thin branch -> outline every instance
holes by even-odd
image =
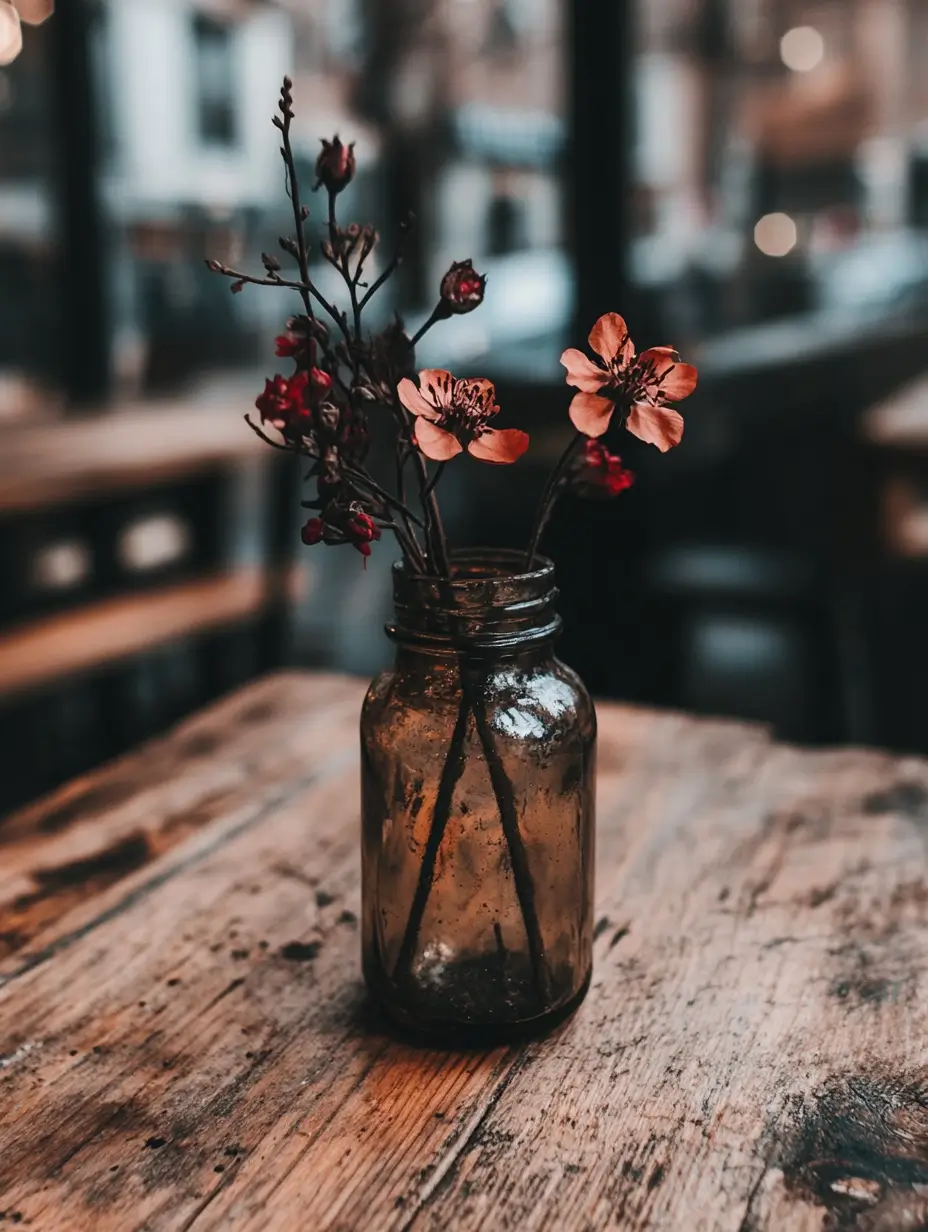
[[[359,305],[362,310],[380,288],[392,275],[402,262],[406,238],[412,226],[412,220],[410,215],[400,226],[400,234],[393,257],[381,273],[366,291]]]
[[[254,433],[264,442],[277,450],[318,460],[318,455],[313,453],[301,442],[299,447],[275,440],[269,436],[252,420],[247,413],[244,417],[245,421]]]
[[[427,499],[435,489],[441,478],[447,464],[446,462],[440,462],[437,467],[432,477],[429,481],[423,494],[424,499]]]
[[[412,345],[415,346],[432,326],[439,321],[446,319],[448,314],[441,301],[435,308],[430,316],[415,334],[411,340]]]
[[[387,504],[424,530],[428,529],[423,520],[404,504],[375,481],[368,473],[344,464],[342,472],[357,483],[362,483],[374,494]]]
[[[527,571],[531,570],[538,552],[541,539],[557,500],[559,486],[574,455],[586,438],[583,433],[577,432],[572,438],[549,476],[539,502],[525,558],[525,567]]]
[[[347,326],[347,319],[320,293],[312,282],[305,283],[299,281],[283,279],[277,276],[270,278],[258,278],[223,265],[216,261],[208,260],[207,264],[212,271],[242,283],[263,286],[271,286],[295,290],[301,293],[307,292],[316,300],[338,325],[348,342],[352,341]]]
[[[309,271],[307,245],[305,237],[303,208],[301,204],[299,180],[297,172],[290,139],[290,130],[293,117],[291,90],[292,84],[289,78],[285,78],[282,94],[283,108],[282,106],[283,120],[281,127],[283,145],[282,152],[286,166],[289,185],[289,194],[292,205],[298,250],[298,262],[301,278],[304,288],[301,293],[308,316],[314,317],[310,295],[311,280]]]

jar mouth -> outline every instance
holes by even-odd
[[[435,650],[455,650],[466,653],[524,647],[550,640],[558,634],[561,625],[555,609],[558,593],[554,583],[554,565],[548,558],[537,558],[533,569],[525,571],[525,553],[510,549],[476,549],[452,552],[452,578],[437,578],[414,573],[402,562],[393,565],[395,623],[386,627],[389,636],[398,642]]]
[[[553,578],[554,570],[553,562],[546,557],[536,555],[534,567],[530,571],[525,568],[525,552],[514,549],[496,548],[472,548],[452,551],[451,555],[452,575],[451,579],[437,579],[429,575],[414,573],[402,558],[393,564],[394,576],[398,574],[410,579],[428,582],[442,581],[456,590],[472,582],[483,582],[495,580],[530,583],[534,581],[542,582]]]

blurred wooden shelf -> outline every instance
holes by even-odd
[[[0,514],[22,512],[97,496],[103,491],[125,491],[183,478],[207,469],[265,459],[269,452],[242,421],[252,402],[243,389],[216,403],[197,400],[146,403],[110,413],[26,426],[10,426],[0,431]]]
[[[97,602],[70,613],[45,618],[0,634],[0,701],[127,659],[178,639],[194,636],[251,620],[279,601],[283,591],[293,597],[300,589],[304,574],[297,568],[274,574],[259,568],[232,571]]]

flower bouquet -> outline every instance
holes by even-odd
[[[530,447],[525,430],[497,426],[500,409],[490,380],[415,367],[415,345],[438,323],[481,306],[487,282],[469,260],[454,262],[441,281],[434,310],[411,337],[399,319],[374,334],[364,330],[364,311],[402,262],[406,221],[390,259],[379,265],[380,238],[370,226],[338,221],[338,198],[356,172],[353,145],[323,140],[315,178],[326,205],[321,236],[312,241],[291,145],[292,87],[285,78],[274,123],[279,131],[295,230],[279,242],[296,269],[287,277],[277,256],[264,253],[261,277],[208,261],[237,294],[250,284],[294,291],[303,303],[276,341],[276,355],[292,363],[292,371],[269,378],[246,422],[269,445],[306,458],[313,487],[301,536],[306,545],[351,545],[366,559],[385,532],[393,533],[401,555],[394,568],[396,663],[370,686],[362,715],[363,957],[367,982],[393,1017],[434,1034],[505,1034],[554,1021],[575,1007],[586,990],[591,970],[595,713],[581,681],[552,654],[559,623],[551,563],[538,554],[545,528],[560,495],[567,490],[594,497],[615,497],[631,486],[634,477],[601,438],[621,428],[665,452],[681,441],[684,421],[674,406],[693,391],[698,374],[668,346],[637,352],[621,315],[602,315],[588,335],[593,358],[571,347],[560,358],[574,392],[567,411],[575,431],[544,487],[524,551],[452,550],[438,503],[444,469],[464,455],[491,465],[514,465]],[[368,468],[370,416],[387,416],[393,429],[394,479],[388,486]],[[325,297],[310,272],[315,247],[344,283],[339,303]]]

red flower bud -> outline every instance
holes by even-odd
[[[336,134],[332,142],[322,139],[322,148],[316,163],[317,188],[322,184],[332,195],[340,192],[354,179],[355,167],[354,142],[345,146]]]
[[[486,277],[474,271],[473,262],[469,259],[461,262],[454,262],[442,279],[440,286],[440,298],[447,310],[453,314],[463,314],[475,310],[484,300]]]
[[[324,533],[324,525],[323,520],[319,517],[312,517],[306,522],[301,531],[301,538],[303,543],[308,546],[312,546],[317,544],[322,541]]]

